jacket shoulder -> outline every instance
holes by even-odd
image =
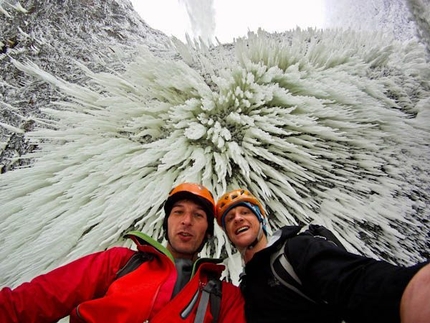
[[[288,238],[295,236],[302,230],[303,226],[300,226],[297,225],[293,226],[285,226],[280,229],[281,233],[282,233],[281,237],[285,239]]]
[[[244,299],[241,292],[240,287],[236,286],[229,282],[223,281],[222,286],[221,309],[219,322],[226,322],[245,323],[244,303]]]
[[[174,262],[174,258],[170,251],[160,243],[149,236],[141,232],[137,231],[131,231],[124,235],[124,238],[128,238],[132,240],[136,245],[139,251],[140,250],[145,248],[142,246],[146,246],[148,245],[154,248],[158,251],[165,255],[173,262]]]
[[[277,231],[272,235],[272,239],[273,239],[277,240],[268,248],[272,250],[274,249],[277,250],[283,245],[284,245],[285,241],[293,237],[296,237],[300,232],[302,228],[302,226],[284,226]]]

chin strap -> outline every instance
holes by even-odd
[[[246,251],[249,250],[253,249],[261,239],[263,235],[263,225],[264,224],[260,223],[259,231],[256,238],[251,244],[246,247],[242,249],[237,248],[241,255],[242,259],[244,259]]]

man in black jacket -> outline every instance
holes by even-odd
[[[266,219],[264,210],[259,201],[247,190],[239,189],[224,194],[218,201],[216,208],[216,217],[218,223],[241,254],[245,264],[241,285],[245,301],[245,310],[248,323],[303,322],[334,323],[345,321],[349,323],[385,322],[390,323],[426,323],[430,322],[430,266],[427,262],[408,267],[396,266],[384,261],[380,261],[348,252],[324,237],[312,234],[298,226],[288,226],[275,233],[268,242],[265,224]]]

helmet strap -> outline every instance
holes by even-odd
[[[238,251],[240,252],[242,259],[244,259],[246,251],[249,250],[253,249],[262,238],[264,233],[263,229],[263,225],[260,221],[259,231],[256,238],[251,244],[244,248],[240,249],[238,247]]]

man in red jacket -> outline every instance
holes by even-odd
[[[224,268],[213,259],[198,258],[198,254],[209,237],[213,236],[215,203],[211,193],[203,186],[192,183],[183,183],[174,188],[170,193],[164,205],[165,215],[163,225],[168,243],[166,248],[142,233],[133,232],[127,235],[137,244],[137,251],[122,247],[116,247],[84,257],[36,278],[13,289],[6,287],[0,291],[0,323],[51,323],[70,315],[70,322],[136,323],[149,322],[153,323],[186,322],[245,322],[243,310],[243,300],[238,287],[226,282],[217,283]]]

